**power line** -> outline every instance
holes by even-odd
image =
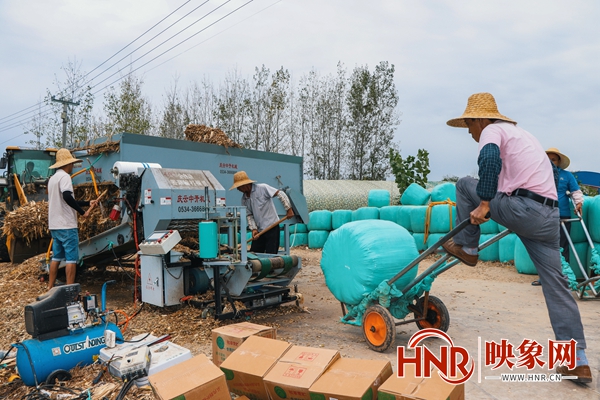
[[[174,10],[132,41],[99,65],[72,84],[70,88],[64,90],[69,90],[82,79],[86,78],[89,75],[96,70],[109,61],[132,44],[134,43],[153,29],[184,6],[192,0],[188,0]],[[11,114],[0,118],[0,121],[6,120],[8,118],[16,115],[21,114],[44,103],[41,101],[33,105],[24,109]],[[64,92],[60,92],[56,95],[63,96]],[[16,117],[8,120],[7,122],[16,118]],[[45,104],[46,108],[49,105]],[[30,112],[26,113],[29,114]]]
[[[255,0],[250,0],[245,3],[202,29],[173,46],[136,68],[132,70],[128,73],[107,85],[96,91],[91,94],[94,95],[109,87],[115,83],[125,78],[146,65],[172,50],[196,36],[217,23],[236,12]],[[180,31],[152,49],[128,64],[126,67],[131,65],[154,50],[173,38],[190,27],[200,20],[204,18],[208,15],[220,8],[232,0],[228,0],[228,1],[224,3],[210,12],[206,14],[201,18],[192,24]],[[10,126],[0,127],[0,133],[5,131],[19,126],[25,122],[30,120],[30,117],[17,121]],[[44,117],[53,112],[53,110],[49,110],[41,113],[40,112],[39,117]],[[97,86],[101,83],[105,81],[109,78],[115,75],[117,73],[113,73],[108,77],[94,85],[92,88]],[[279,1],[267,7],[252,15],[251,17],[261,12],[283,0],[279,0]],[[200,43],[198,45],[205,42],[211,38],[216,36],[224,31],[214,35]],[[185,51],[186,52],[197,46],[197,45]],[[24,135],[24,133],[16,136],[17,137]],[[249,18],[248,16],[244,21]],[[113,55],[111,58],[115,56]],[[174,58],[178,56],[172,57]],[[38,105],[42,103],[40,102]],[[36,106],[32,106],[31,108]]]

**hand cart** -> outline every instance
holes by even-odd
[[[427,249],[392,278],[384,281],[370,294],[366,294],[360,304],[353,306],[342,305],[342,310],[345,315],[341,318],[344,323],[361,326],[364,337],[369,347],[374,351],[383,352],[394,344],[396,333],[396,326],[415,322],[419,329],[435,328],[446,332],[449,327],[450,319],[448,311],[443,302],[438,298],[429,294],[432,283],[437,276],[459,263],[458,258],[446,263],[452,256],[447,253],[443,256],[404,287],[399,289],[393,284],[421,261],[434,252],[444,243],[461,231],[470,224],[470,219],[463,221],[452,230]],[[505,230],[480,245],[478,250],[482,250],[509,234],[510,230]],[[411,319],[404,319],[411,313],[415,316]]]
[[[577,217],[568,219],[561,219],[560,223],[576,261],[584,279],[583,282],[577,283],[572,276],[569,278],[572,289],[577,292],[578,298],[583,300],[594,299],[600,299],[600,276],[595,276],[590,278],[578,254],[565,224],[567,222],[580,222],[584,233],[589,244],[591,250],[590,271],[596,273],[600,268],[600,256],[596,250],[592,240],[582,217],[575,206],[574,211]],[[566,192],[570,199],[574,202],[570,192]]]

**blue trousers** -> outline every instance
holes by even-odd
[[[562,273],[559,244],[559,210],[525,197],[509,196],[503,193],[498,193],[490,202],[490,213],[493,220],[515,233],[520,238],[536,268],[541,282],[549,316],[556,340],[567,340],[576,339],[578,348],[585,349],[586,345],[579,309],[573,296],[568,286],[568,280]],[[457,223],[470,217],[470,212],[479,206],[480,200],[476,192],[477,180],[471,177],[460,178],[456,185],[457,211]],[[475,247],[479,246],[480,229],[479,225],[469,225],[454,237],[454,243],[469,247]]]

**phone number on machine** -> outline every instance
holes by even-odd
[[[186,212],[202,212],[206,211],[206,207],[204,206],[179,206],[177,210],[181,213]]]

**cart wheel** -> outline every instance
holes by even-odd
[[[447,309],[443,302],[439,298],[430,295],[428,298],[427,315],[426,320],[416,321],[416,325],[421,329],[430,328],[435,328],[445,332],[449,329],[450,317]],[[416,307],[423,311],[424,297],[420,297]],[[416,313],[414,313],[415,319],[422,316]]]
[[[371,349],[378,352],[383,352],[393,345],[396,334],[395,323],[390,311],[379,304],[367,308],[362,320],[363,336]]]

